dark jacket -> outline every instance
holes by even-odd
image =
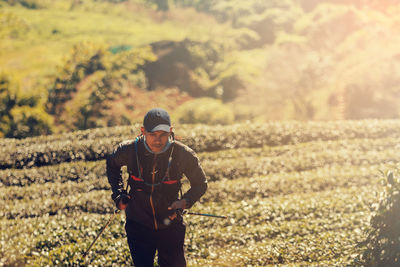
[[[205,174],[199,163],[198,159],[193,150],[178,141],[174,141],[165,152],[158,154],[154,154],[145,149],[143,137],[141,136],[136,140],[131,140],[121,143],[114,152],[107,157],[106,163],[108,180],[112,189],[112,198],[117,205],[122,195],[127,193],[123,187],[122,173],[121,167],[126,166],[129,177],[128,181],[130,189],[128,193],[130,197],[126,211],[127,219],[135,221],[148,227],[156,230],[166,228],[165,219],[172,213],[167,209],[174,201],[178,200],[179,191],[181,186],[181,180],[184,174],[189,179],[191,188],[182,196],[187,200],[187,208],[190,208],[205,192],[207,188],[207,182]],[[167,166],[170,165],[169,172]]]

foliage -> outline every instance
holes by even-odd
[[[183,125],[177,128],[177,135],[182,135],[184,141],[198,150],[198,155],[209,179],[209,189],[200,202],[192,208],[194,212],[208,213],[228,216],[227,220],[185,215],[187,230],[185,251],[189,266],[263,266],[267,264],[303,266],[342,266],[353,264],[355,259],[363,250],[355,244],[365,239],[364,232],[367,227],[371,208],[379,197],[372,192],[383,190],[379,180],[375,178],[377,171],[397,161],[399,141],[398,121],[350,121],[346,122],[293,122],[261,124],[243,124],[224,126]],[[131,138],[137,134],[140,124],[132,127],[119,127],[88,130],[21,140],[4,138],[0,147],[19,151],[10,157],[10,162],[18,162],[24,158],[24,147],[34,155],[58,145],[64,149],[53,149],[54,158],[65,158],[48,166],[28,166],[24,169],[0,169],[0,228],[8,231],[0,231],[0,265],[35,265],[125,266],[130,265],[131,261],[124,231],[124,214],[118,214],[89,253],[87,261],[82,260],[82,255],[110,217],[114,207],[110,197],[111,193],[105,172],[105,161],[99,156],[92,162],[83,157],[76,161],[62,153],[70,153],[76,157],[93,153],[93,148],[84,144],[89,140],[100,145],[110,138],[110,149],[123,139]],[[388,209],[378,215],[391,214],[388,198],[397,199],[396,190],[398,175],[396,171],[386,188],[393,192],[380,196]],[[79,155],[74,152],[73,143],[81,148]],[[184,179],[184,192],[189,186],[188,181]],[[0,154],[8,154],[6,149]]]
[[[357,84],[349,85],[346,89],[344,96],[346,100],[345,103],[344,114],[346,118],[353,119],[361,119],[366,117],[386,119],[395,118],[399,117],[400,111],[397,105],[398,99],[400,95],[400,91],[396,89],[390,91],[390,87],[374,82],[368,79],[367,79]],[[400,78],[400,76],[394,75],[386,80],[388,83],[395,82]],[[385,97],[382,97],[384,93]],[[385,86],[385,88],[381,87]]]
[[[53,84],[49,90],[48,104],[47,106],[49,113],[53,115],[57,118],[56,122],[60,127],[81,129],[128,124],[131,123],[130,116],[134,107],[133,95],[128,88],[135,87],[142,89],[146,89],[146,80],[141,68],[145,63],[155,59],[149,48],[138,48],[113,54],[104,46],[100,46],[88,43],[83,43],[73,48],[70,58],[66,61],[64,67],[60,70],[60,74],[56,75]]]
[[[236,102],[243,103],[250,103],[264,119],[281,119],[294,118],[303,120],[312,119],[350,119],[373,118],[398,118],[399,112],[397,103],[400,95],[394,84],[398,84],[399,74],[398,48],[391,44],[397,43],[398,28],[394,23],[394,17],[390,18],[378,9],[365,6],[363,10],[352,5],[326,4],[320,3],[311,11],[297,18],[291,31],[279,33],[275,43],[271,46],[266,54],[264,66],[260,65],[262,75],[254,88],[246,91]],[[396,10],[395,6],[387,4],[388,13],[391,7]],[[373,38],[377,42],[370,42]]]
[[[373,170],[396,162],[396,149],[390,149],[399,139],[384,139],[378,142],[362,139],[349,141],[331,142],[322,142],[314,144],[290,145],[285,146],[244,149],[232,149],[210,153],[200,153],[199,157],[210,181],[218,181],[222,184],[228,180],[244,179],[241,177],[256,177],[254,183],[263,179],[269,174],[269,183],[247,191],[243,193],[243,185],[233,183],[213,196],[206,196],[205,199],[210,199],[227,194],[233,196],[242,194],[251,196],[256,193],[265,196],[279,192],[294,193],[296,188],[302,188],[303,191],[332,188],[336,186],[348,186],[358,184],[368,184]],[[76,192],[85,192],[88,185],[93,190],[102,190],[109,189],[105,175],[105,160],[100,161],[88,161],[68,162],[50,166],[35,167],[23,169],[6,169],[0,171],[0,183],[7,188],[3,195],[4,200],[10,199],[29,200],[42,196],[67,196]],[[291,182],[292,186],[288,187],[286,183],[281,183],[280,179]],[[100,180],[94,185],[89,185],[92,180]],[[344,164],[351,164],[351,167],[340,167]],[[70,183],[80,181],[79,186]],[[235,192],[230,191],[236,186]],[[29,186],[29,189],[19,188]],[[288,174],[279,174],[283,171]],[[310,183],[304,184],[307,179]],[[335,171],[339,166],[341,170]],[[60,183],[58,185],[48,183]],[[37,187],[43,189],[38,191]]]
[[[37,136],[51,133],[52,119],[44,110],[42,101],[38,95],[22,94],[18,84],[11,80],[10,76],[3,73],[0,76],[0,133],[0,137],[19,138],[24,138],[30,136]]]
[[[246,73],[246,70],[240,66],[238,61],[230,58],[230,51],[227,49],[212,42],[208,42],[204,43],[194,43],[188,48],[193,58],[193,61],[198,62],[196,65],[194,70],[191,74],[192,79],[200,85],[201,91],[199,96],[205,96],[222,99],[225,102],[233,99],[237,96],[239,91],[244,87],[243,73]]]
[[[104,2],[117,3],[126,2],[130,0],[93,0],[96,2]]]
[[[280,119],[293,118],[299,120],[310,120],[318,118],[319,112],[326,109],[325,103],[316,102],[316,94],[321,92],[326,84],[334,62],[322,54],[306,48],[291,49],[291,48],[286,49],[281,47],[276,47],[271,49],[266,65],[262,72],[265,73],[261,81],[262,88],[258,88],[261,92],[252,93],[249,101],[258,108],[262,107],[262,103],[266,102],[272,107],[270,113],[276,113],[280,111],[280,117],[274,119]],[[286,75],[280,75],[284,69]]]
[[[151,44],[154,53],[158,56],[157,60],[146,65],[144,69],[149,83],[149,90],[160,90],[167,88],[176,87],[194,97],[207,97],[218,98],[227,101],[234,99],[237,95],[239,90],[244,87],[244,79],[247,69],[241,68],[238,61],[230,57],[231,53],[231,49],[212,41],[200,42],[188,39],[186,39],[180,42],[164,41]]]
[[[216,17],[219,21],[223,22],[230,21],[234,28],[245,28],[250,30],[256,34],[245,40],[239,40],[243,48],[250,48],[259,47],[268,43],[273,43],[278,32],[283,31],[291,31],[294,21],[303,13],[295,1],[290,0],[280,1],[261,1],[255,0],[247,1],[229,0],[217,1],[213,0],[197,1],[175,0],[176,4],[183,6],[193,6],[199,11],[209,13]]]
[[[58,1],[34,0],[24,2],[37,4],[38,9],[25,8],[16,3],[24,1],[11,1],[2,1],[0,34],[2,38],[0,53],[0,67],[17,74],[22,87],[36,92],[44,88],[34,89],[39,80],[42,88],[48,76],[63,79],[61,71],[55,71],[55,66],[64,64],[62,57],[69,54],[70,49],[88,40],[105,50],[111,47],[112,53],[132,51],[138,47],[166,42],[178,44],[190,40],[179,55],[189,52],[191,61],[197,63],[190,66],[179,61],[171,65],[165,64],[162,72],[156,70],[151,81],[137,72],[133,83],[147,84],[151,91],[177,88],[193,97],[213,97],[252,109],[251,118],[262,121],[274,119],[324,120],[331,119],[398,118],[400,111],[397,105],[400,95],[396,86],[399,81],[398,38],[398,5],[392,1],[305,0],[299,1],[274,1],[198,0],[192,1],[180,0],[160,1],[132,0],[128,1],[112,0],[82,1],[62,0]],[[115,99],[100,106],[95,104],[103,98],[112,99],[117,92],[103,88],[121,88],[120,95],[125,99],[131,99],[130,95],[146,96],[131,86],[129,81],[116,77],[108,71],[101,68],[77,83],[83,91],[68,103],[69,110],[63,110],[64,116],[55,116],[57,130],[127,124],[140,117],[139,107]],[[153,88],[152,83],[156,77],[167,76],[176,83],[170,85],[163,81]],[[106,50],[99,60],[102,64],[114,59]],[[88,97],[101,84],[98,96]],[[151,102],[157,95],[150,92],[147,99]],[[110,110],[111,101],[117,102],[115,110]],[[112,112],[117,112],[114,118],[106,117]],[[65,121],[65,125],[60,127],[58,121]],[[175,106],[166,101],[169,108]],[[162,56],[157,55],[159,63]]]
[[[0,32],[0,38],[4,38],[8,37],[13,38],[24,36],[30,29],[29,25],[27,24],[26,20],[23,19],[10,12],[7,12],[3,10],[0,10],[0,19],[1,23]]]
[[[31,9],[43,8],[45,6],[46,0],[1,0],[11,5],[16,5],[18,4],[26,8]]]
[[[170,1],[168,0],[145,0],[151,4],[155,4],[157,8],[157,10],[162,11],[164,12],[169,10],[170,6]]]
[[[175,134],[186,144],[198,152],[213,151],[224,149],[257,147],[266,145],[271,146],[277,146],[322,140],[326,141],[330,140],[364,138],[399,138],[399,121],[355,121],[322,123],[324,122],[285,122],[271,122],[267,124],[245,123],[229,125],[190,125],[176,126]],[[106,154],[111,152],[117,144],[127,139],[132,139],[140,133],[138,124],[131,126],[88,130],[45,137],[22,140],[4,139],[1,143],[0,168],[27,168],[37,166],[58,164],[64,162],[84,160],[97,160],[104,159]]]
[[[197,124],[195,123],[212,125],[219,124],[224,125],[228,124],[232,124],[234,120],[234,116],[233,111],[229,106],[223,104],[221,101],[209,98],[199,98],[185,103],[176,109],[174,116],[175,120],[179,123],[184,123]]]
[[[369,266],[395,266],[399,264],[400,260],[400,253],[399,249],[400,243],[400,168],[395,168],[384,173],[384,191],[382,191],[379,197],[379,203],[376,204],[370,222],[370,226],[367,230],[368,237],[359,245],[364,249],[361,259],[361,264]]]
[[[176,44],[178,50],[171,52],[171,55],[165,55],[165,48],[156,48],[166,44],[154,44],[152,49],[161,54],[158,61],[147,47],[130,49],[123,46],[109,49],[104,46],[84,43],[74,47],[71,54],[58,74],[54,75],[54,82],[50,88],[47,106],[48,110],[56,119],[56,124],[59,129],[83,129],[128,124],[137,119],[137,108],[143,100],[135,96],[135,88],[141,90],[159,90],[157,84],[168,86],[176,86],[195,96],[208,95],[225,99],[232,99],[237,93],[242,84],[238,74],[238,68],[234,63],[226,61],[222,51],[209,43],[186,41]],[[183,71],[181,64],[187,64],[189,70],[187,79],[179,79]],[[167,65],[169,70],[167,75],[160,75],[160,68],[165,68]],[[180,54],[186,51],[187,59]],[[175,54],[179,54],[178,58],[174,58]],[[209,65],[210,61],[215,62]]]
[[[178,42],[186,38],[202,43],[208,40],[209,27],[199,23],[203,17],[195,12],[182,16],[163,18],[143,1],[78,1],[66,0],[54,1],[42,0],[46,8],[34,9],[23,8],[19,4],[1,3],[0,35],[2,39],[0,53],[0,70],[6,69],[17,76],[17,81],[21,83],[21,87],[38,95],[48,90],[50,102],[45,104],[55,121],[54,132],[69,130],[116,125],[124,125],[142,119],[144,111],[151,105],[166,106],[173,112],[175,107],[190,98],[182,92],[176,94],[177,86],[166,87],[166,92],[161,91],[145,93],[149,82],[141,70],[143,65],[156,59],[147,46],[161,40],[167,40]],[[230,67],[220,65],[221,58],[217,58],[218,69],[208,74],[207,78],[217,83],[201,90],[207,94],[215,94],[214,89],[222,84],[225,88],[225,93],[236,90],[229,75],[225,75],[227,69],[232,72]],[[219,39],[224,43],[225,36],[231,36],[231,30],[228,26],[210,22]],[[216,79],[213,75],[225,72]],[[55,86],[61,87],[65,94],[56,91],[61,89]],[[88,65],[92,58],[92,67]],[[140,59],[147,59],[142,64]],[[74,70],[75,64],[80,65]],[[102,100],[102,105],[97,104]],[[177,97],[176,100],[169,97]]]

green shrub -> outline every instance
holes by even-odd
[[[51,133],[52,118],[44,111],[42,107],[38,106],[33,107],[27,106],[19,106],[21,107],[16,107],[11,111],[11,115],[13,119],[10,125],[10,127],[5,136],[10,137],[25,138],[31,136],[38,136]]]
[[[37,95],[22,92],[21,87],[12,76],[4,74],[0,74],[0,137],[17,138],[24,138],[30,136],[34,136],[43,135],[51,133],[52,119],[45,111],[43,105],[43,100]]]
[[[367,266],[399,266],[400,262],[400,189],[400,168],[398,167],[393,170],[386,171],[385,175],[385,187],[384,191],[380,196],[380,200],[370,222],[370,229],[368,229],[368,235],[365,241],[359,244],[365,247],[362,257],[362,265]]]
[[[200,98],[185,103],[178,108],[175,113],[175,120],[180,123],[198,123],[214,125],[218,124],[225,125],[233,123],[234,119],[234,114],[231,108],[223,103],[219,100],[208,98]]]

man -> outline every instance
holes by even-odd
[[[125,210],[127,218],[125,228],[132,258],[136,267],[148,267],[153,266],[156,249],[158,252],[158,262],[160,266],[176,267],[187,266],[184,254],[184,238],[186,228],[179,211],[190,208],[205,192],[207,188],[207,181],[205,175],[193,150],[180,142],[174,140],[170,117],[166,111],[160,108],[156,108],[151,110],[145,115],[141,135],[136,140],[132,140],[121,143],[113,153],[107,157],[107,176],[112,189],[112,198],[119,209]],[[178,200],[183,174],[190,180],[190,189]],[[121,166],[126,166],[129,177],[128,184],[130,188],[129,193],[124,190],[121,172]]]

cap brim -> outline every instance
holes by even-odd
[[[158,125],[149,131],[150,132],[161,131],[170,132],[171,126],[165,124],[162,124]]]

